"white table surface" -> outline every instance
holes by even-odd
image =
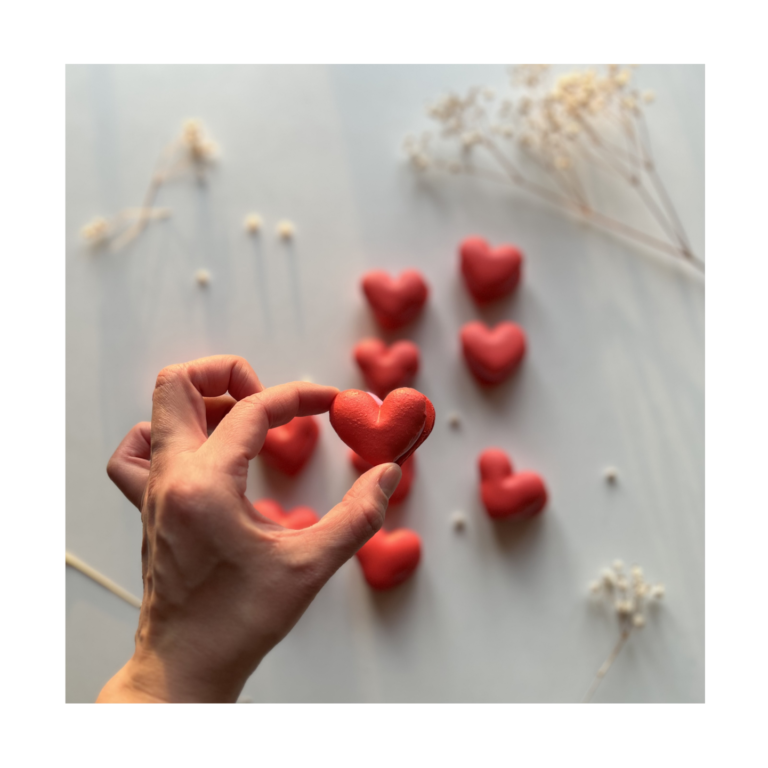
[[[357,285],[361,274],[370,268],[421,268],[433,291],[421,322],[387,338],[413,338],[422,349],[422,370],[416,385],[433,400],[438,416],[433,435],[418,452],[418,474],[410,498],[387,523],[415,529],[423,539],[423,562],[412,580],[391,593],[373,594],[353,559],[332,578],[286,640],[270,652],[243,693],[262,702],[385,701],[579,701],[618,635],[614,617],[591,606],[586,584],[616,556],[642,565],[650,579],[664,581],[668,598],[643,631],[633,635],[598,692],[595,701],[700,702],[704,695],[704,281],[669,260],[579,225],[513,189],[464,178],[419,182],[399,149],[406,132],[427,127],[423,104],[451,88],[506,82],[502,67],[210,67],[80,66],[67,71],[67,548],[140,596],[140,515],[109,482],[104,466],[126,430],[149,418],[154,377],[164,365],[216,353],[236,353],[249,359],[266,385],[307,377],[344,388],[363,386],[350,354],[355,340],[378,333]],[[698,254],[704,251],[704,67],[648,67],[636,71],[640,83],[658,94],[648,117],[659,167]],[[90,255],[79,240],[79,228],[92,217],[139,204],[160,151],[188,117],[199,117],[222,147],[221,158],[206,187],[182,179],[162,190],[157,203],[173,209],[172,219],[151,226],[133,245],[116,254]],[[67,701],[89,701],[131,654],[138,612],[75,571],[67,568]],[[475,457],[490,444],[507,448],[517,466],[544,474],[552,500],[541,519],[523,527],[493,524],[479,504]],[[511,303],[478,313],[458,279],[456,248],[462,238],[473,233],[519,245],[526,254],[524,281]],[[506,317],[525,326],[529,352],[518,375],[489,394],[480,392],[459,356],[458,329],[476,316],[494,321]],[[306,470],[293,482],[279,481],[253,467],[248,497],[271,494],[285,505],[309,504],[322,513],[339,500],[353,479],[345,448],[323,416],[320,445]],[[256,210],[266,219],[265,231],[253,241],[241,229],[244,214]],[[276,239],[273,226],[283,216],[295,222],[298,236],[290,247]],[[450,524],[456,509],[468,515],[468,529],[458,534]],[[203,291],[192,277],[199,267],[211,271],[211,284]],[[617,466],[620,480],[613,488],[601,476],[605,465]],[[463,418],[458,431],[446,424],[452,410]]]

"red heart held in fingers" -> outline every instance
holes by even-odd
[[[400,529],[390,532],[381,529],[356,553],[366,580],[373,589],[380,590],[390,589],[404,582],[413,574],[419,563],[421,551],[421,541],[416,533],[408,529]]]
[[[378,396],[382,398],[395,389],[408,386],[412,383],[419,368],[419,347],[411,341],[398,341],[388,347],[384,342],[378,339],[370,338],[362,341],[355,346],[353,353],[356,361],[362,372],[368,388]]]
[[[319,517],[310,507],[302,506],[298,506],[287,512],[283,510],[280,504],[275,500],[264,498],[253,503],[254,508],[265,517],[274,522],[286,528],[294,530],[298,530],[310,527],[319,521]]]
[[[522,520],[532,517],[540,513],[546,505],[548,496],[543,480],[539,475],[533,472],[521,472],[514,475],[512,465],[506,453],[498,448],[488,448],[480,456],[478,461],[481,480],[481,497],[487,512],[492,519],[511,518]]]
[[[402,477],[395,491],[389,500],[389,505],[398,504],[407,498],[412,484],[415,472],[415,455],[412,454],[401,466],[402,470]],[[356,470],[362,474],[372,468],[372,464],[361,457],[353,451],[350,451],[350,460]]]
[[[406,325],[416,318],[427,300],[428,287],[421,273],[416,270],[410,269],[404,271],[396,278],[381,270],[371,271],[364,275],[362,281],[362,289],[371,306],[377,320],[383,328],[393,330]]]
[[[402,465],[428,436],[434,427],[435,413],[433,405],[426,396],[416,390],[408,388],[399,388],[390,393],[383,401],[371,393],[354,390],[346,390],[337,395],[331,405],[329,413],[331,424],[341,439],[360,456],[373,465],[389,462],[394,462]]]
[[[491,329],[479,321],[472,321],[461,328],[460,336],[464,355],[471,371],[480,382],[486,384],[498,384],[509,376],[521,362],[526,349],[526,338],[522,328],[508,321],[502,322]]]
[[[521,251],[514,246],[505,244],[492,249],[487,241],[479,237],[469,237],[460,244],[460,257],[461,271],[468,289],[478,303],[484,303],[498,299],[511,293],[519,283],[523,258]]]
[[[295,417],[286,424],[269,430],[265,439],[264,444],[259,454],[268,465],[284,473],[292,476],[297,474],[304,466],[312,455],[319,436],[319,429],[317,421],[313,416]]]

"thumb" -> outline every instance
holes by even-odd
[[[403,472],[397,464],[389,463],[374,467],[359,477],[340,503],[328,512],[321,520],[306,531],[311,532],[315,549],[329,578],[340,566],[354,555],[383,525],[389,499],[397,488]]]

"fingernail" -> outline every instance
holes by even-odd
[[[402,474],[401,467],[394,463],[391,463],[381,475],[378,482],[379,486],[388,498],[389,499],[395,491],[400,481]]]

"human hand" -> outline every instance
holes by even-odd
[[[338,389],[298,381],[265,389],[246,360],[233,356],[215,356],[165,368],[158,376],[153,396],[152,422],[137,424],[124,439],[108,463],[107,473],[126,497],[140,509],[143,527],[142,552],[143,596],[133,658],[104,686],[97,701],[235,701],[244,684],[266,654],[290,631],[325,582],[382,526],[388,502],[402,475],[396,463],[376,466],[360,477],[338,505],[310,528],[295,531],[283,528],[259,514],[245,495],[249,462],[259,453],[269,428],[288,423],[293,417],[327,412]]]

